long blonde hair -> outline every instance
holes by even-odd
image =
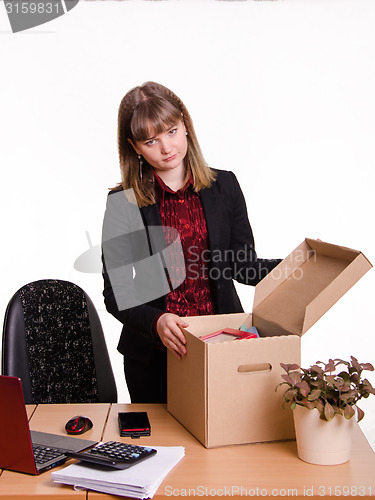
[[[184,104],[175,94],[165,87],[155,82],[147,82],[142,85],[132,89],[125,95],[120,104],[118,115],[118,146],[123,189],[133,188],[138,206],[147,206],[155,203],[154,182],[154,177],[151,166],[144,160],[142,180],[139,173],[139,162],[137,154],[128,139],[134,143],[138,141],[143,141],[151,136],[156,135],[173,126],[182,118],[187,132],[188,149],[184,160],[186,167],[187,178],[192,177],[195,192],[210,186],[216,176],[215,172],[209,168],[205,161],[196,136],[192,120]]]

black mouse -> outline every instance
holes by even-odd
[[[87,431],[91,429],[93,425],[92,421],[87,417],[81,416],[74,416],[66,423],[65,428],[66,432],[69,434],[75,435],[82,434]]]

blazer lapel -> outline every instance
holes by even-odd
[[[161,226],[161,222],[160,215],[158,209],[157,204],[147,206],[143,207],[140,208],[141,213],[145,226],[145,227],[154,226]]]
[[[166,245],[164,233],[159,212],[157,204],[153,204],[145,207],[141,207],[140,209],[142,217],[148,236],[148,238],[151,254],[155,254],[161,252],[165,249]]]
[[[206,220],[207,228],[208,233],[209,245],[211,252],[219,247],[219,235],[220,237],[218,215],[220,212],[218,205],[218,201],[216,191],[213,185],[212,187],[204,189],[199,192]]]

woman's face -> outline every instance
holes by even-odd
[[[138,154],[142,155],[149,164],[155,169],[156,173],[166,171],[172,170],[176,168],[183,168],[183,161],[187,152],[187,142],[186,129],[182,120],[179,120],[177,124],[157,135],[148,138],[144,141],[138,141],[131,143]]]

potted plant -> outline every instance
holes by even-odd
[[[352,429],[355,415],[357,410],[357,421],[363,420],[364,412],[356,405],[359,400],[375,393],[375,389],[367,379],[362,377],[362,371],[373,371],[374,367],[369,363],[359,363],[355,357],[351,356],[350,362],[339,359],[329,359],[328,363],[318,362],[306,369],[302,368],[296,364],[280,364],[287,374],[281,375],[284,381],[276,387],[287,385],[283,397],[283,405],[289,406],[293,411],[298,452],[299,458],[310,463],[329,465],[344,463],[350,459]]]

